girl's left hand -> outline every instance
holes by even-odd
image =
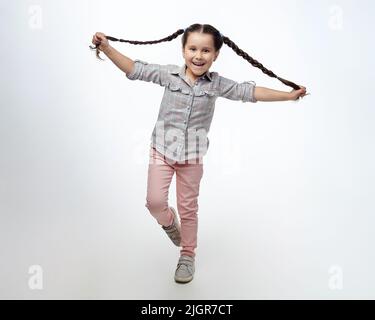
[[[309,95],[309,93],[306,93],[306,87],[302,86],[301,85],[299,90],[294,90],[294,89],[289,93],[290,97],[290,100],[299,100],[297,99],[302,98],[306,95]]]

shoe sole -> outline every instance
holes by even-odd
[[[180,278],[176,277],[174,278],[175,282],[180,283],[187,283],[193,280],[193,276],[192,276],[188,278]]]

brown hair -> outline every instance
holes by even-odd
[[[183,33],[182,40],[182,45],[184,49],[188,37],[191,32],[198,32],[213,35],[214,45],[216,51],[220,50],[223,44],[224,43],[235,51],[237,55],[242,57],[255,67],[259,68],[264,73],[271,77],[276,78],[284,84],[291,87],[296,90],[300,90],[300,86],[292,82],[279,77],[270,70],[266,69],[261,63],[254,59],[241,49],[231,40],[227,37],[221,34],[217,29],[212,26],[208,24],[193,24],[185,29],[179,29],[174,33],[169,36],[159,40],[149,41],[137,41],[118,39],[110,36],[106,36],[107,40],[114,41],[124,42],[136,45],[153,44],[159,43],[173,40]],[[94,47],[90,46],[90,48],[96,50],[96,54],[97,58],[102,60],[99,55],[100,52],[97,45]]]

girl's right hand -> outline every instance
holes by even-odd
[[[98,32],[94,34],[92,41],[93,44],[98,46],[98,49],[101,51],[103,51],[109,47],[109,42],[104,33]]]

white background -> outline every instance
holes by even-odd
[[[372,101],[374,89],[374,46],[371,37],[375,7],[373,1],[204,1],[200,2],[152,1],[19,1],[0,0],[0,91],[0,298],[37,299],[317,299],[375,298],[374,255],[374,127],[375,113]],[[211,146],[205,159],[199,202],[199,224],[195,279],[187,285],[177,284],[172,280],[179,253],[145,207],[149,142],[164,89],[156,84],[129,80],[104,54],[101,62],[89,48],[93,34],[98,31],[118,38],[143,41],[160,39],[196,22],[212,24],[251,56],[281,77],[305,86],[311,94],[299,102],[245,103],[218,98],[209,137]],[[224,44],[220,56],[210,70],[237,81],[255,81],[257,85],[287,91],[291,89],[262,73]],[[129,57],[159,64],[182,64],[181,36],[173,41],[155,45],[139,46],[121,43],[110,43]],[[174,177],[169,194],[170,205],[176,206]],[[32,268],[38,264],[43,272],[38,274],[39,286],[33,286],[36,275]]]

